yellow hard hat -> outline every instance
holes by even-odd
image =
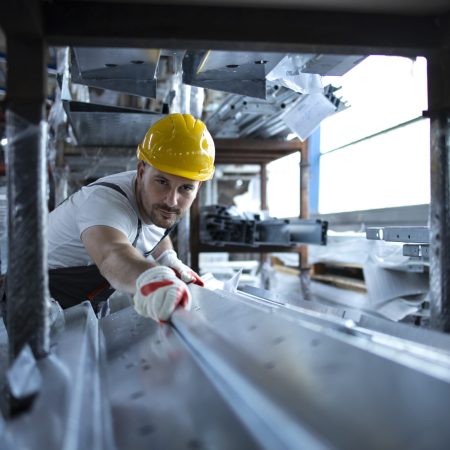
[[[196,120],[192,115],[175,113],[162,118],[149,128],[142,143],[138,146],[137,153],[138,159],[143,161],[161,171],[193,180],[203,181],[211,179],[214,173],[214,167],[215,149],[213,140],[204,123],[200,120]]]

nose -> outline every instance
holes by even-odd
[[[166,197],[165,198],[165,203],[170,207],[176,207],[178,203],[178,192],[176,188],[171,188],[167,193]]]

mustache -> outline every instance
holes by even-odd
[[[160,204],[156,204],[155,206],[159,209],[165,212],[170,213],[174,213],[178,215],[180,214],[181,210],[177,208],[173,208],[166,206],[168,205]]]

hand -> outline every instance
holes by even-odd
[[[133,298],[135,310],[140,314],[158,321],[167,321],[177,307],[181,306],[190,311],[192,301],[190,292],[185,283],[176,277],[172,269],[162,266],[158,266],[149,269],[142,273],[136,281],[136,292]]]
[[[179,260],[175,251],[173,250],[166,250],[155,260],[160,264],[172,268],[180,279],[186,283],[193,283],[203,287],[204,283],[200,276],[196,273],[190,268],[184,264]]]

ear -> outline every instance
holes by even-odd
[[[140,179],[141,179],[145,170],[145,163],[143,161],[139,160],[137,166],[137,178]]]

